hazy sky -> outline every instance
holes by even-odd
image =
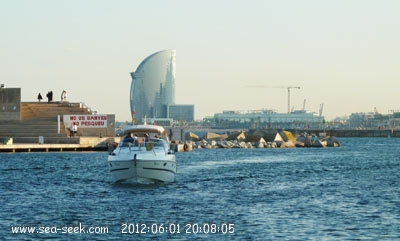
[[[131,81],[130,72],[135,71],[141,61],[154,52],[167,49],[176,49],[176,104],[195,104],[195,118],[199,119],[224,110],[245,110],[272,109],[282,112],[287,112],[287,86],[301,86],[300,90],[294,88],[291,92],[291,106],[295,109],[301,109],[306,98],[306,109],[317,112],[321,103],[324,103],[323,115],[328,119],[349,115],[354,112],[371,112],[376,107],[383,115],[400,108],[400,0],[336,0],[332,1],[314,0],[291,1],[261,0],[203,0],[199,1],[181,0],[114,0],[110,1],[92,0],[0,0],[0,83],[4,83],[6,87],[22,87],[22,101],[35,101],[39,91],[45,97],[47,91],[53,90],[57,101],[63,89],[67,90],[69,101],[83,102],[102,114],[116,114],[116,118],[121,121],[130,120],[129,94]]]

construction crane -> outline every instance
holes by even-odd
[[[287,95],[288,101],[288,108],[287,110],[289,114],[290,112],[290,89],[300,89],[300,87],[298,86],[295,87],[291,86],[273,86],[257,85],[246,85],[246,87],[255,88],[286,88],[288,92],[288,97]]]
[[[284,87],[287,88],[288,94],[288,113],[290,113],[290,89],[300,89],[300,87]]]

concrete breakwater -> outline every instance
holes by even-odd
[[[253,134],[247,135],[243,132],[238,132],[227,134],[219,134],[213,133],[211,136],[209,133],[199,140],[197,141],[189,140],[192,139],[199,139],[195,134],[189,134],[190,138],[186,142],[176,141],[171,142],[171,149],[177,152],[187,151],[191,151],[194,149],[206,149],[229,148],[284,148],[307,147],[339,147],[341,142],[335,137],[331,137],[327,136],[321,137],[304,133],[295,137],[290,131],[280,131],[275,134],[273,141],[266,141],[263,136]]]

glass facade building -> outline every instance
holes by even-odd
[[[176,121],[182,121],[193,122],[194,120],[194,105],[168,105],[167,108],[167,115],[170,119],[171,118]]]
[[[168,114],[165,107],[166,106],[175,104],[175,75],[176,55],[176,51],[172,49],[173,50],[166,50],[157,52],[149,56],[142,61],[136,70],[137,71],[131,73],[132,80],[130,94],[130,104],[132,117],[136,123],[143,123],[145,116],[148,118],[168,118]]]

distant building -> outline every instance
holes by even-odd
[[[366,113],[362,112],[360,113],[352,113],[349,118],[349,122],[350,128],[355,129],[376,129],[388,128],[391,126],[391,122],[394,123],[394,117],[396,113],[386,115],[375,112],[370,112]]]
[[[175,74],[176,50],[165,50],[163,51],[157,52],[149,56],[142,61],[136,70],[137,71],[131,73],[132,79],[130,95],[130,102],[132,118],[135,118],[138,123],[143,122],[144,117],[151,118],[164,118],[166,117],[162,110],[162,105],[175,104]]]
[[[21,88],[5,88],[3,84],[2,84],[0,88],[0,104],[1,108],[0,113],[0,121],[6,120],[10,121],[21,120]]]
[[[176,121],[186,121],[190,122],[194,121],[194,105],[168,105],[166,106],[167,110],[167,115],[170,119],[171,118]]]
[[[154,53],[143,60],[135,71],[131,73],[132,80],[130,94],[130,104],[132,117],[136,123],[143,123],[145,117],[149,120],[164,124],[172,122],[171,119],[175,120],[194,121],[194,105],[175,105],[175,80],[176,50],[165,50]]]
[[[216,113],[213,117],[208,119],[208,122],[211,123],[211,126],[217,128],[268,128],[291,129],[295,128],[302,129],[313,129],[322,128],[324,121],[324,117],[317,115],[314,113],[303,111],[296,111],[289,113],[278,113],[272,110],[261,110],[257,111],[249,111],[245,112],[235,111],[223,111],[223,113]]]

